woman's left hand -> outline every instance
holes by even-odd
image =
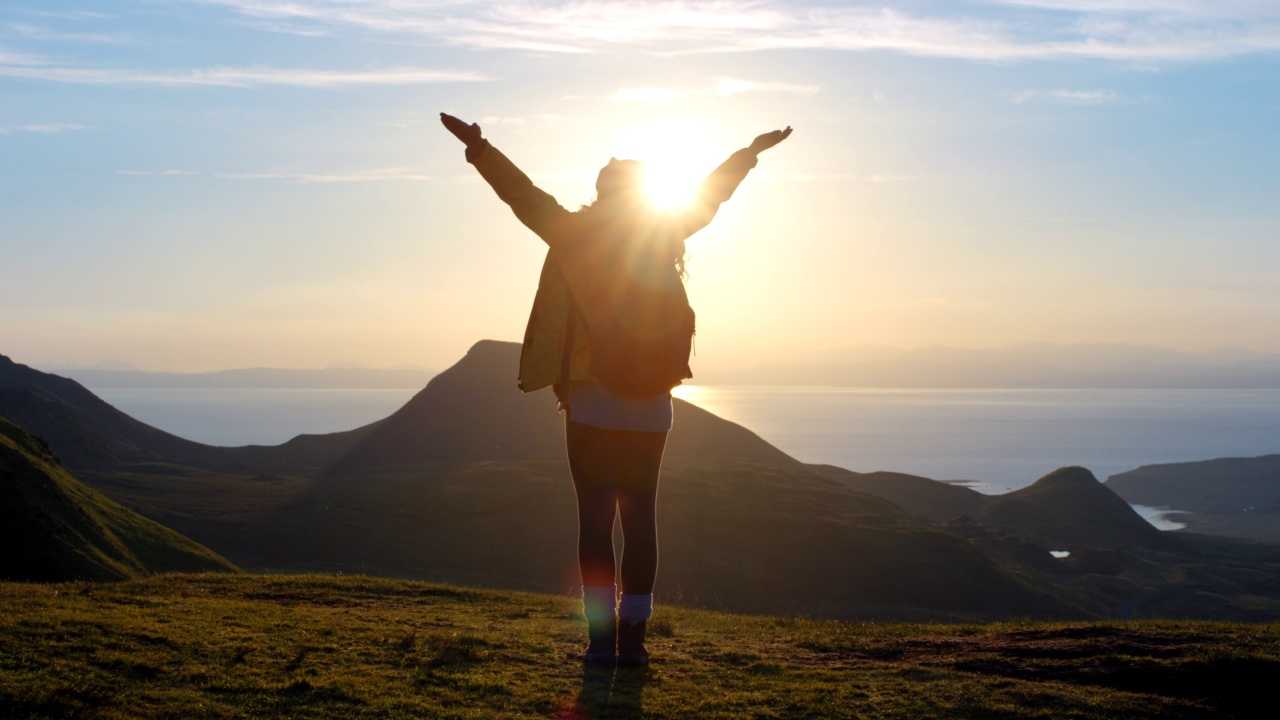
[[[792,133],[792,128],[788,126],[783,130],[777,130],[759,135],[754,139],[749,148],[753,153],[758,154],[763,151],[772,148],[787,138]]]

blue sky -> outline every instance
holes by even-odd
[[[792,124],[793,138],[770,152],[713,224],[690,242],[689,289],[699,315],[698,364],[714,370],[812,356],[830,347],[861,344],[990,346],[1032,341],[1144,343],[1192,349],[1232,346],[1280,353],[1280,66],[1280,6],[1273,2],[1045,0],[867,3],[675,2],[368,2],[356,0],[131,0],[64,2],[9,0],[0,7],[0,352],[33,364],[118,359],[151,369],[194,370],[266,365],[316,368],[336,361],[444,367],[480,337],[520,338],[543,250],[478,180],[435,117],[441,109],[481,123],[488,137],[569,208],[590,200],[595,171],[612,155],[638,158],[696,178],[760,132]]]

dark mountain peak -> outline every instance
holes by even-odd
[[[1157,546],[1164,542],[1163,536],[1117,495],[1098,481],[1090,471],[1081,467],[1064,467],[1048,474],[1029,486],[994,498],[983,509],[979,517],[986,524],[1040,540],[1057,549],[1069,550],[1131,546]]]
[[[516,342],[487,339],[481,339],[473,344],[468,350],[465,357],[495,357],[504,359],[509,357],[512,352],[519,353],[522,344]]]
[[[57,392],[69,392],[73,394],[78,390],[88,394],[88,391],[74,381],[67,378],[43,372],[22,364],[15,362],[7,356],[0,355],[0,387],[18,387],[30,385],[44,388]]]
[[[1096,478],[1091,471],[1083,467],[1077,466],[1068,466],[1053,471],[1039,479],[1027,488],[1056,489],[1072,489],[1081,490],[1090,489],[1096,486],[1101,487],[1101,483]]]
[[[564,461],[563,416],[556,412],[555,396],[548,390],[525,394],[518,391],[517,376],[521,347],[519,343],[481,339],[458,362],[435,377],[401,409],[374,427],[337,465],[341,469],[430,461]],[[667,445],[668,457],[716,460],[745,460],[785,467],[800,467],[800,463],[742,427],[682,401],[675,400],[675,424]]]
[[[58,455],[72,467],[87,467],[124,460],[143,461],[164,457],[185,457],[195,455],[206,447],[142,423],[117,409],[74,380],[38,370],[11,361],[0,364],[0,414],[45,439]]]

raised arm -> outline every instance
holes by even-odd
[[[788,126],[782,130],[776,130],[757,136],[749,146],[735,152],[701,183],[693,201],[674,220],[678,225],[676,232],[686,237],[706,226],[713,218],[721,204],[730,199],[749,171],[755,167],[760,153],[777,145],[791,135],[792,128]]]
[[[466,122],[442,112],[440,116],[443,126],[466,146],[466,160],[473,164],[503,202],[509,205],[519,220],[549,244],[554,244],[565,230],[566,221],[570,214],[549,194],[536,187],[528,177],[484,138],[478,124]]]

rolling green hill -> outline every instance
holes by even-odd
[[[0,579],[42,581],[80,579],[100,580],[130,578],[157,572],[218,570],[233,571],[237,568],[208,549],[125,508],[79,482],[61,467],[46,443],[5,419],[0,417],[0,555]]]
[[[1183,718],[1189,720],[1268,717],[1270,683],[1280,672],[1280,626],[1195,622],[1006,623],[989,625],[905,625],[744,616],[659,606],[651,623],[652,667],[647,671],[585,672],[578,661],[586,636],[578,600],[562,596],[522,594],[365,577],[179,575],[110,584],[0,584],[0,716],[18,718],[88,717],[114,719],[207,717],[432,718],[679,719],[876,718],[880,720],[958,720]]]

